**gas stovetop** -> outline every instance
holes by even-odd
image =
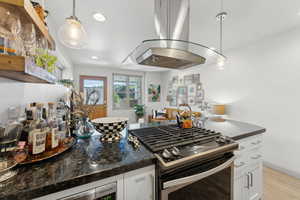
[[[223,136],[220,132],[215,131],[201,128],[181,129],[175,125],[166,126],[152,127],[133,130],[128,131],[130,134],[137,137],[141,143],[145,145],[149,150],[153,152],[161,163],[162,167],[167,168],[180,165],[192,161],[207,158],[210,156],[235,150],[238,146],[238,144],[228,137]]]

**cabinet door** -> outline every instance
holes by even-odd
[[[125,174],[124,179],[124,200],[154,200],[155,198],[155,171],[154,167],[148,167],[140,170],[138,170]]]
[[[262,198],[262,189],[263,185],[262,170],[262,165],[260,164],[258,164],[249,172],[250,176],[250,186],[251,186],[249,190],[249,200],[258,200]]]
[[[234,200],[248,200],[250,183],[250,178],[249,174],[244,174],[238,178],[237,177],[234,181]]]

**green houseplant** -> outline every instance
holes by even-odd
[[[53,73],[57,67],[56,64],[58,60],[59,59],[55,56],[50,54],[47,50],[41,49],[37,49],[37,55],[35,57],[35,61],[36,65],[47,70],[48,72]]]
[[[145,105],[136,104],[134,107],[134,110],[138,121],[140,118],[143,118],[145,114]]]

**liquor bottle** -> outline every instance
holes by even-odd
[[[45,151],[46,145],[46,137],[49,127],[48,129],[47,124],[43,118],[43,104],[38,103],[37,105],[36,103],[36,117],[33,117],[37,119],[35,121],[34,119],[31,123],[30,121],[29,130],[29,135],[28,139],[29,153],[33,155],[34,156],[32,157],[37,156]]]
[[[37,119],[36,112],[36,103],[32,103],[28,105],[27,105],[24,112],[26,117],[25,121],[23,121],[23,129],[21,134],[20,141],[26,142],[25,143],[26,146],[28,144],[29,134],[30,129],[32,126],[33,121]]]
[[[60,134],[58,130],[58,125],[57,120],[55,114],[55,110],[54,103],[48,103],[48,117],[47,122],[48,120],[49,131],[47,132],[46,141],[46,150],[49,151],[54,150],[59,146],[60,142]]]

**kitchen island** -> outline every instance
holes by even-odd
[[[69,151],[55,158],[39,163],[31,165],[18,167],[19,174],[8,182],[1,185],[0,192],[0,199],[7,200],[32,199],[50,194],[55,193],[79,186],[122,174],[152,165],[156,163],[155,156],[142,145],[137,151],[126,140],[127,134],[127,130],[123,131],[124,139],[118,144],[108,144],[102,145],[99,141],[99,135],[94,136],[89,140],[78,140],[77,144]],[[264,128],[251,124],[230,120],[223,122],[216,122],[208,121],[204,124],[205,128],[219,131],[225,135],[237,140],[262,134],[265,130]],[[128,129],[132,129],[164,125],[168,125],[165,123],[161,124],[156,123],[152,124],[131,124]],[[126,198],[118,199],[122,200]]]
[[[121,174],[137,169],[145,167],[154,164],[155,160],[153,155],[148,150],[143,147],[137,150],[133,149],[131,145],[127,143],[125,138],[120,143],[108,144],[102,144],[99,140],[100,134],[94,136],[89,140],[79,140],[75,146],[67,152],[55,158],[43,161],[43,162],[30,165],[20,166],[18,168],[18,175],[6,183],[1,185],[0,190],[0,200],[23,200],[32,199],[71,188]],[[126,138],[127,131],[125,129],[123,133]]]

